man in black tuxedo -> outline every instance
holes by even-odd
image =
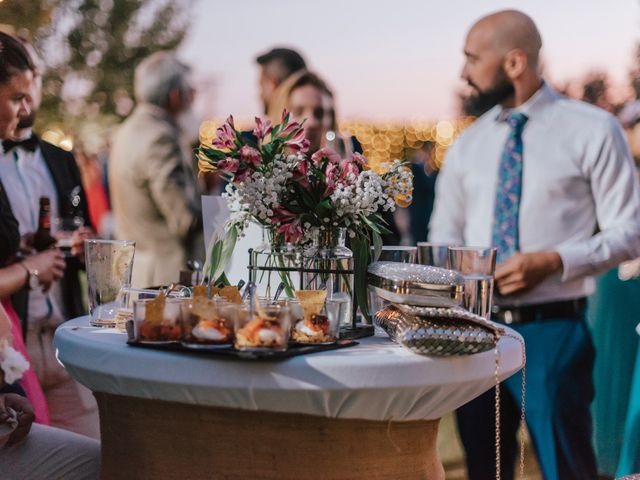
[[[79,273],[84,267],[83,239],[93,237],[85,193],[82,187],[80,173],[72,154],[43,140],[32,132],[41,97],[41,78],[37,71],[27,101],[31,110],[21,113],[14,139],[3,139],[0,155],[0,178],[8,197],[26,247],[29,248],[29,238],[38,228],[39,198],[46,195],[51,201],[51,219],[75,219],[79,223],[85,224],[71,234],[71,252],[68,256],[64,277],[46,292],[37,286],[30,289],[24,289],[13,296],[13,302],[16,310],[23,322],[26,344],[31,363],[41,383],[48,402],[53,425],[95,437],[99,435],[96,405],[89,392],[75,382],[57,362],[52,342],[55,327],[65,320],[84,314],[83,299],[85,295],[80,286]],[[29,45],[25,45],[30,51],[37,67],[37,57]],[[52,231],[56,237],[56,224],[53,220]]]

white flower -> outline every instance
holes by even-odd
[[[0,367],[4,374],[4,379],[7,384],[11,384],[20,379],[24,373],[29,367],[29,362],[17,351],[12,347],[6,339],[3,339],[0,344]]]

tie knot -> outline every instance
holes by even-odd
[[[513,111],[507,116],[506,121],[514,131],[515,130],[521,131],[528,119],[526,115],[522,113],[517,111]]]

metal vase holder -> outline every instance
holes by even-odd
[[[306,288],[305,280],[310,274],[315,276],[324,277],[331,275],[350,275],[353,280],[354,272],[353,267],[345,269],[315,268],[305,265],[300,251],[300,257],[297,261],[289,262],[284,262],[280,265],[259,265],[258,255],[265,252],[258,252],[254,249],[249,249],[249,281],[258,284],[264,273],[269,277],[275,273],[279,279],[286,278],[297,278],[288,286],[302,290]],[[351,320],[349,324],[340,326],[340,338],[347,339],[363,338],[374,335],[374,325],[363,322],[363,316],[359,314],[355,295],[354,282],[351,284]],[[273,256],[285,255],[285,253],[273,252]],[[289,255],[294,253],[290,250]],[[287,292],[291,296],[292,292]]]

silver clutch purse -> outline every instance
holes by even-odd
[[[464,286],[464,277],[455,271],[423,265],[389,262],[377,262],[370,265],[368,272],[368,286],[381,298],[392,303],[374,314],[374,322],[386,332],[395,341],[418,354],[441,356],[472,354],[489,350],[495,347],[503,330],[481,317],[459,307],[462,301]]]

